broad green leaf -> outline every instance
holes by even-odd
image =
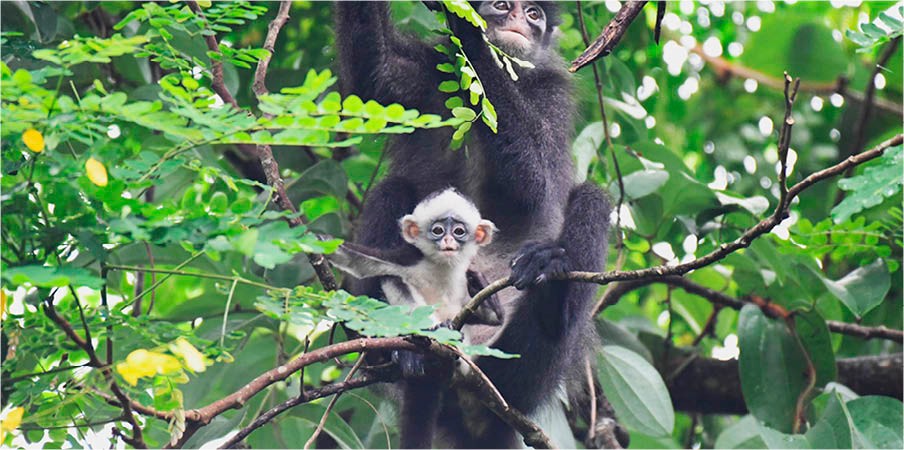
[[[16,286],[28,283],[34,286],[47,288],[54,287],[64,287],[70,285],[77,287],[84,286],[99,290],[103,285],[104,280],[91,274],[88,270],[76,267],[53,267],[34,265],[28,265],[4,269],[1,277]]]
[[[823,282],[830,293],[840,300],[858,319],[881,303],[884,299],[891,286],[891,281],[885,261],[880,258],[870,264],[854,270],[835,282],[824,278]]]
[[[340,448],[347,449],[356,449],[365,448],[359,437],[351,426],[335,411],[330,411],[324,423],[323,429],[328,435],[334,439]],[[292,409],[292,415],[298,417],[312,425],[316,426],[327,412],[325,406],[317,403],[309,403]]]
[[[575,167],[575,177],[577,184],[586,181],[588,169],[590,165],[597,157],[598,152],[602,145],[604,137],[604,129],[601,121],[588,123],[575,139],[572,145],[572,157]]]
[[[852,430],[850,426],[850,421],[845,412],[839,395],[835,394],[830,396],[825,410],[819,420],[804,435],[812,448],[851,448],[852,444]]]
[[[667,436],[671,434],[675,422],[674,412],[668,391],[660,375],[652,365],[639,355],[625,348],[616,346],[604,346],[598,355],[599,380],[607,397],[615,409],[620,421],[630,428],[651,436]]]
[[[738,331],[740,353],[739,360],[739,372],[744,399],[750,413],[766,426],[784,432],[791,432],[797,400],[807,383],[806,375],[807,371],[805,360],[797,343],[788,331],[786,325],[779,321],[767,318],[756,305],[744,305],[739,316]]]
[[[720,433],[715,443],[714,448],[723,449],[745,449],[766,448],[766,444],[760,436],[758,423],[754,417],[750,415],[746,415],[737,422],[726,428]]]
[[[816,310],[798,312],[794,317],[796,335],[800,338],[816,370],[816,387],[821,387],[835,380],[836,374],[836,362],[828,328],[825,321]]]
[[[629,174],[623,177],[623,182],[625,190],[625,198],[632,200],[644,197],[655,192],[665,185],[669,178],[669,173],[662,170],[641,170]],[[617,189],[619,187],[617,183],[613,183],[613,187]]]
[[[904,448],[904,436],[902,436],[902,422],[904,418],[902,401],[890,397],[880,396],[866,396],[846,402],[846,407],[855,430],[855,436],[854,443],[861,448],[897,449]]]
[[[769,427],[760,422],[757,425],[760,437],[766,445],[767,448],[774,449],[808,449],[812,448],[805,436],[798,434],[787,434]]]

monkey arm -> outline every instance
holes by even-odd
[[[572,119],[573,111],[572,92],[569,78],[552,48],[546,50],[549,54],[540,54],[541,60],[535,63],[536,67],[531,69],[515,67],[520,79],[514,82],[506,71],[497,66],[480,30],[457,18],[454,29],[479,76],[487,96],[498,113],[498,132],[494,134],[487,126],[476,126],[474,132],[479,133],[483,141],[493,143],[480,151],[492,191],[502,194],[506,202],[519,208],[534,211],[541,205],[551,200],[548,196],[553,184],[559,182],[562,176],[570,176],[569,142],[573,129]]]
[[[337,268],[348,273],[357,278],[366,278],[380,276],[402,276],[405,272],[405,267],[401,265],[382,259],[378,250],[354,244],[343,244],[333,253],[326,256]]]
[[[389,4],[382,1],[340,1],[335,4],[336,32],[341,80],[346,94],[354,93],[366,99],[374,99],[383,104],[400,103],[407,107],[422,107],[416,102],[429,89],[434,90],[435,86],[431,83],[438,53],[421,41],[401,35],[391,22]]]

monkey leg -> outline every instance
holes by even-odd
[[[610,205],[602,191],[590,184],[582,184],[571,189],[565,211],[563,227],[559,239],[529,243],[519,252],[514,260],[512,278],[524,290],[520,298],[515,299],[505,325],[491,345],[505,352],[520,354],[518,359],[478,358],[478,364],[499,389],[500,393],[517,409],[530,414],[541,405],[555,400],[555,393],[573,371],[570,367],[577,361],[582,361],[593,333],[589,316],[597,286],[587,283],[552,281],[553,275],[570,270],[599,271],[605,269]],[[512,432],[509,428],[500,426],[499,432]],[[491,442],[480,442],[480,446],[491,446]]]

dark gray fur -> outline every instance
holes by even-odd
[[[610,207],[606,196],[592,184],[575,185],[570,152],[574,110],[570,77],[551,45],[550,29],[537,41],[542,43],[532,54],[524,56],[536,65],[536,69],[517,69],[521,79],[516,82],[496,66],[478,30],[453,18],[452,29],[461,41],[499,115],[498,135],[476,122],[464,150],[448,150],[452,130],[424,130],[392,139],[387,148],[392,163],[387,177],[368,194],[355,241],[376,248],[396,248],[408,245],[399,237],[397,220],[413,208],[422,197],[445,186],[454,186],[475,202],[483,217],[493,221],[503,232],[482,251],[475,266],[489,279],[513,276],[523,291],[506,290],[501,294],[506,320],[502,327],[484,327],[485,344],[522,356],[516,359],[478,358],[474,360],[514,407],[529,414],[556,401],[555,394],[563,384],[578,383],[582,378],[587,347],[595,341],[589,318],[597,286],[591,284],[541,281],[556,273],[568,270],[600,271],[605,268]],[[447,97],[435,89],[448,76],[434,69],[446,57],[432,49],[432,45],[400,34],[391,23],[388,5],[383,2],[340,2],[335,9],[340,79],[344,91],[386,104],[398,103],[425,113],[448,115],[443,103]],[[402,383],[401,446],[406,448],[429,447],[434,443],[434,425],[442,447],[507,448],[520,445],[515,432],[466,393],[411,379]],[[350,287],[357,293],[379,296],[379,284],[373,279],[356,282]],[[558,23],[547,4],[547,26]],[[431,407],[441,401],[440,411]],[[519,258],[513,269],[509,263]]]

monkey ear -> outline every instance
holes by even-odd
[[[493,233],[498,230],[493,222],[486,220],[481,220],[478,224],[475,230],[475,240],[479,246],[483,246],[488,244],[492,241]]]
[[[420,230],[414,216],[409,214],[400,219],[400,223],[402,231],[402,236],[405,241],[412,244],[414,243],[420,232]]]

